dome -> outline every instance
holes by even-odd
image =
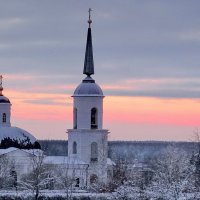
[[[0,95],[0,103],[10,103],[10,100],[6,97],[2,95]]]
[[[103,96],[103,93],[99,85],[95,83],[95,81],[90,77],[86,77],[82,82],[75,90],[73,96],[73,97],[78,96]]]
[[[34,144],[36,140],[36,139],[33,135],[26,131],[17,127],[14,127],[6,126],[4,127],[0,127],[0,142],[6,138],[10,138],[12,140],[17,140],[19,144],[23,144],[22,143],[26,145],[26,144],[30,143]]]

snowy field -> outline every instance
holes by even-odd
[[[198,194],[190,194],[184,195],[184,196],[177,199],[168,197],[168,199],[164,198],[162,199],[155,197],[153,193],[148,195],[152,197],[145,197],[141,194],[139,194],[127,193],[127,190],[124,194],[120,194],[116,192],[112,193],[89,193],[85,191],[78,191],[71,193],[70,191],[67,195],[67,192],[63,190],[42,190],[38,198],[38,200],[68,200],[66,199],[75,200],[126,200],[200,200],[200,193]],[[11,190],[0,190],[0,200],[31,200],[35,199],[34,196],[33,192],[29,191],[18,191],[18,192]]]
[[[51,199],[55,200],[73,199],[88,200],[92,199],[97,200],[99,199],[100,200],[112,199],[110,194],[104,194],[106,193],[99,194],[101,193],[90,193],[83,191],[77,191],[74,193],[69,192],[67,195],[67,192],[63,190],[44,190],[42,191],[41,191],[38,199],[42,200],[43,199],[47,200],[46,199],[50,200]],[[9,200],[15,199],[20,200],[30,200],[34,199],[34,195],[32,191],[18,191],[18,192],[11,190],[0,190],[0,200],[4,200],[2,199]],[[67,197],[68,196],[68,199]]]

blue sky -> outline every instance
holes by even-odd
[[[95,72],[95,78],[102,87],[106,96],[161,98],[166,99],[190,99],[199,102],[200,93],[200,68],[199,64],[200,36],[200,0],[170,0],[166,1],[156,0],[96,1],[38,0],[0,1],[0,71],[4,76],[4,88],[24,93],[39,93],[54,94],[55,99],[45,98],[31,98],[31,94],[25,98],[13,96],[13,108],[17,106],[15,102],[34,104],[53,105],[58,102],[63,105],[64,101],[60,102],[57,95],[66,94],[66,105],[71,107],[72,101],[68,101],[69,95],[73,93],[75,87],[83,78],[82,72],[83,68],[87,28],[88,8],[92,7],[92,26]],[[34,130],[29,123],[23,123],[23,119],[18,119],[18,114],[14,114],[14,123],[24,127],[30,131]],[[118,131],[110,126],[111,131]],[[70,125],[71,121],[61,127]],[[192,127],[186,129],[191,132]],[[156,137],[152,139],[159,139],[163,137]]]
[[[152,96],[174,96],[173,91],[173,84],[172,77],[181,81],[175,85],[182,91],[182,97],[188,96],[187,92],[193,97],[197,96],[191,91],[200,85],[198,79],[200,74],[199,61],[200,30],[199,1],[153,1],[134,0],[128,1],[74,1],[28,1],[19,0],[15,1],[1,1],[0,28],[0,64],[2,73],[26,74],[30,74],[38,78],[37,84],[53,82],[58,83],[77,83],[80,79],[80,74],[82,71],[85,47],[88,7],[92,7],[94,11],[92,12],[93,23],[92,25],[96,76],[101,83],[111,84],[116,83],[122,84],[128,79],[157,79],[164,78],[170,80],[160,85],[160,89],[157,94],[152,94]],[[122,91],[108,91],[112,94],[118,93],[124,95]],[[70,78],[63,77],[64,80],[59,79],[63,74],[70,75]],[[135,95],[133,91],[130,95]],[[145,87],[143,92],[145,96]],[[162,94],[166,91],[167,94]]]

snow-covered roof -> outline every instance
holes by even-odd
[[[117,165],[109,158],[107,158],[107,165]]]
[[[11,148],[1,149],[0,150],[0,155],[3,155],[14,151],[18,151],[17,150],[25,152],[33,155],[38,156],[43,155],[43,151],[39,149],[28,149],[30,150],[24,149],[20,149],[13,147],[9,147]]]
[[[37,156],[41,156],[45,153],[40,149],[28,149],[30,150],[24,149],[20,149],[23,151],[30,154]]]
[[[19,141],[20,142],[25,141],[23,140],[27,140],[27,138],[29,138],[31,143],[33,143],[37,140],[36,139],[33,135],[26,131],[17,127],[14,127],[6,126],[4,127],[0,127],[0,141],[4,139],[5,138],[15,139]]]
[[[95,83],[95,81],[90,77],[86,77],[82,82],[75,90],[73,95],[74,97],[79,96],[102,96],[103,98],[103,93],[99,85]]]
[[[0,149],[0,155],[6,154],[11,152],[14,151],[18,150],[18,149],[14,147],[9,147],[11,148],[4,149]]]
[[[0,95],[0,103],[10,103],[10,100],[6,97],[2,95]]]
[[[57,165],[62,164],[68,164],[72,165],[77,164],[82,165],[86,165],[88,164],[80,160],[74,158],[70,158],[65,156],[46,156],[44,159],[44,163],[49,164],[56,164],[54,165],[59,164]]]

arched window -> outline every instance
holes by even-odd
[[[74,118],[74,129],[77,129],[77,108],[74,108],[74,116],[73,114]]]
[[[75,142],[73,142],[73,154],[77,154],[77,143]]]
[[[93,162],[98,161],[98,144],[96,142],[92,142],[94,143],[91,143],[91,161]]]
[[[97,129],[98,128],[97,119],[97,109],[96,108],[92,108],[91,111],[91,129]]]
[[[3,113],[2,118],[2,122],[5,123],[6,123],[6,113]]]

